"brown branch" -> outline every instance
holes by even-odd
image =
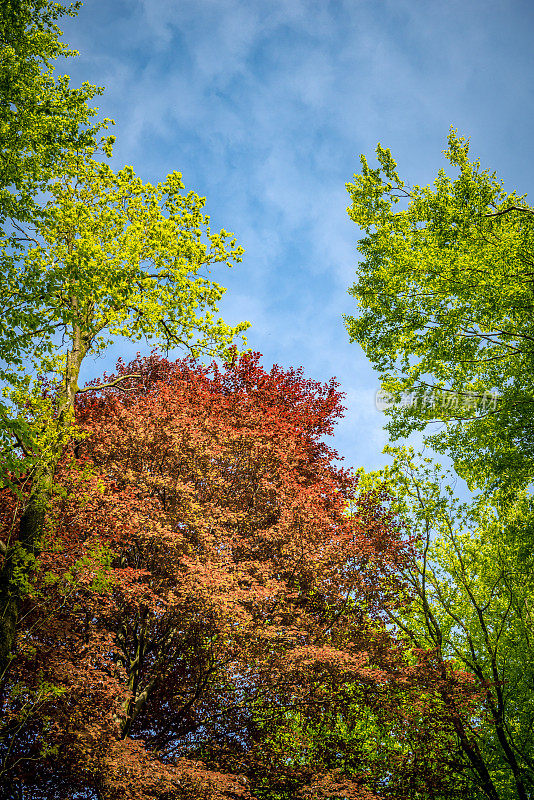
[[[529,214],[534,215],[534,210],[524,207],[514,205],[500,211],[485,214],[484,217],[496,217],[504,215],[509,213],[513,211],[518,211]]]
[[[16,441],[16,445],[13,446],[21,449],[25,457],[29,457],[32,455],[30,451],[28,451],[23,441],[19,436],[16,431],[11,431],[11,435],[13,436]]]
[[[92,391],[100,390],[117,386],[120,390],[126,392],[133,391],[135,388],[128,389],[118,385],[122,381],[129,378],[142,378],[142,374],[138,373],[134,373],[121,376],[115,380],[109,383],[91,386],[87,386],[82,389],[77,389],[76,394]]]

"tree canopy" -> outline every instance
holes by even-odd
[[[445,424],[426,439],[434,449],[451,454],[457,469],[473,486],[515,481],[525,485],[531,480],[534,446],[531,409],[533,400],[532,262],[534,250],[534,212],[523,197],[506,191],[494,173],[481,169],[479,161],[469,160],[469,143],[451,130],[446,157],[459,174],[453,179],[440,169],[433,186],[411,186],[400,178],[390,150],[377,146],[378,167],[372,169],[362,155],[362,171],[347,187],[351,200],[349,215],[365,233],[358,245],[363,258],[358,267],[358,278],[350,292],[359,301],[359,314],[345,319],[351,339],[360,343],[380,375],[382,387],[393,399],[389,429],[394,439],[425,428],[431,421]]]
[[[156,339],[170,347],[183,345],[193,353],[224,354],[245,323],[232,328],[213,316],[224,289],[208,277],[213,264],[239,262],[243,251],[226,231],[212,232],[203,209],[205,201],[193,192],[185,193],[180,173],[173,173],[158,185],[143,182],[129,166],[115,173],[109,165],[94,159],[95,147],[72,153],[61,175],[49,185],[50,199],[44,204],[41,217],[31,225],[17,225],[15,237],[18,248],[13,250],[12,241],[5,243],[3,255],[3,294],[1,302],[0,356],[11,368],[3,369],[2,378],[15,387],[21,386],[20,367],[30,363],[37,374],[56,371],[59,383],[65,385],[62,399],[56,402],[72,407],[80,366],[87,354],[96,355],[116,337]]]
[[[106,120],[99,124],[92,121],[97,111],[87,104],[102,90],[85,82],[81,88],[70,88],[69,76],[56,76],[55,71],[57,60],[77,55],[60,40],[61,32],[56,23],[65,15],[75,16],[81,4],[77,2],[67,6],[48,0],[3,0],[0,12],[0,137],[2,144],[0,159],[0,222],[4,223],[7,217],[26,221],[39,213],[39,205],[36,201],[36,193],[45,187],[50,177],[60,173],[64,156],[72,149],[90,145]]]

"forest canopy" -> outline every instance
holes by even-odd
[[[534,209],[470,156],[470,143],[451,128],[445,155],[454,171],[421,188],[401,179],[390,151],[378,144],[376,168],[361,156],[361,170],[348,185],[351,218],[359,227],[361,260],[351,292],[359,307],[345,320],[351,341],[360,343],[380,377],[392,440],[422,432],[423,453],[405,445],[385,447],[391,465],[374,472],[343,467],[330,438],[344,411],[337,381],[313,382],[300,369],[262,366],[260,354],[244,350],[247,322],[228,323],[219,316],[221,268],[240,264],[244,251],[233,233],[212,226],[205,198],[185,186],[179,171],[149,183],[130,166],[115,166],[110,125],[91,104],[103,89],[86,83],[77,88],[57,68],[76,53],[63,43],[58,23],[81,8],[43,0],[4,0],[0,16],[0,800],[530,800],[534,797],[533,504],[532,270]],[[121,340],[155,348],[81,386],[83,372]],[[452,474],[435,462],[429,447],[453,461]],[[464,477],[473,493],[461,500],[456,493],[458,477]]]

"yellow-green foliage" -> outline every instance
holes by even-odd
[[[500,482],[527,484],[531,480],[534,446],[531,412],[534,399],[533,369],[534,350],[532,268],[534,249],[534,212],[522,197],[506,192],[494,173],[481,169],[479,161],[470,161],[468,142],[451,130],[446,157],[457,174],[451,178],[441,169],[431,186],[411,186],[400,177],[390,151],[377,146],[378,167],[372,169],[362,155],[362,170],[347,187],[351,200],[348,214],[364,233],[358,245],[362,257],[351,293],[358,301],[359,314],[345,319],[351,339],[360,343],[381,377],[382,386],[396,401],[390,409],[389,429],[395,439],[417,429],[423,430],[432,419],[447,423],[429,439],[434,449],[452,454],[456,467],[473,487]],[[494,393],[497,400],[487,402]]]

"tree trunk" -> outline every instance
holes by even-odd
[[[67,354],[64,383],[56,395],[57,418],[56,423],[56,446],[48,459],[37,467],[33,480],[32,490],[20,520],[18,541],[7,548],[0,572],[0,687],[4,679],[15,652],[18,616],[22,598],[27,592],[29,586],[31,569],[40,551],[46,513],[52,497],[54,475],[68,438],[68,432],[73,412],[80,366],[87,351],[80,331],[77,327],[73,332],[71,349]]]
[[[32,492],[20,520],[19,539],[7,549],[0,573],[0,683],[2,682],[12,658],[15,644],[18,615],[21,600],[28,588],[30,571],[39,552],[46,512],[50,499],[52,487],[53,470],[49,468],[36,477]]]

